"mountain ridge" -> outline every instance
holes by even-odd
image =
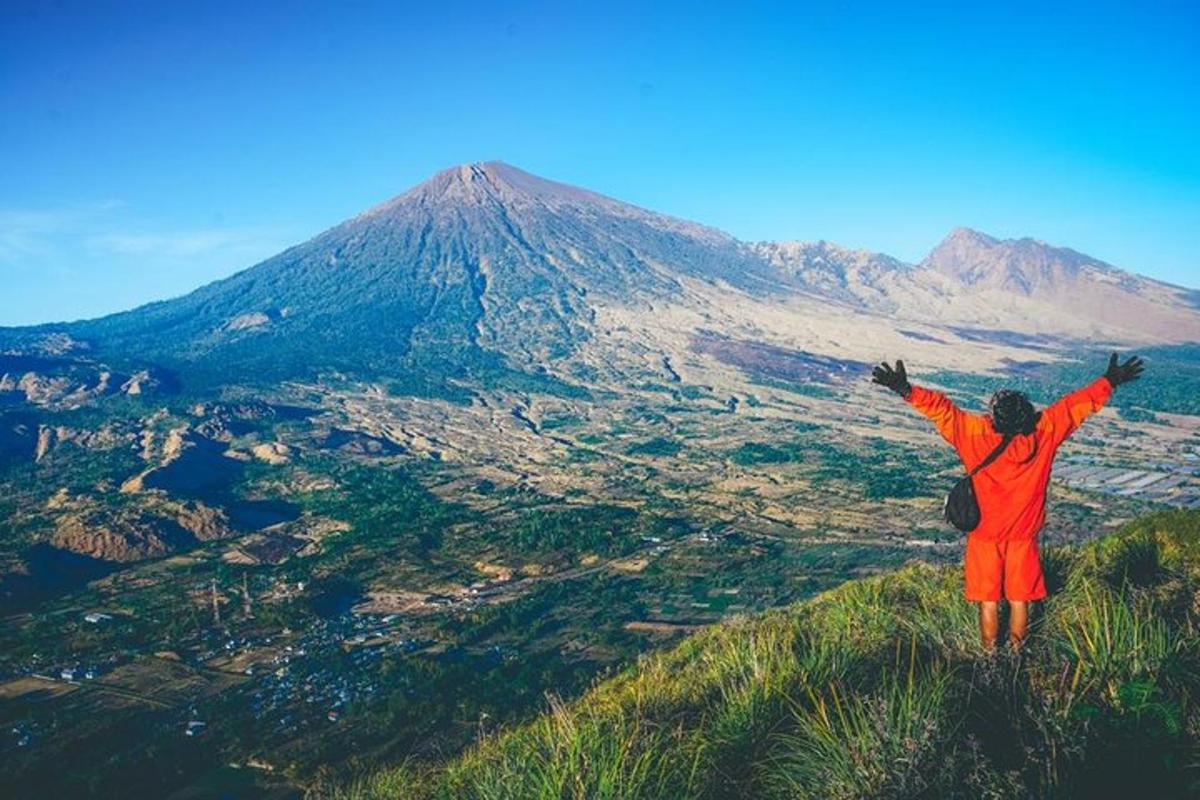
[[[56,333],[82,343],[100,358],[161,364],[187,372],[282,379],[327,373],[374,374],[431,370],[444,378],[487,366],[527,371],[569,356],[595,335],[597,308],[619,306],[646,311],[666,306],[702,310],[735,295],[764,310],[794,301],[840,306],[858,313],[943,325],[1032,331],[1082,339],[1172,341],[1200,340],[1200,293],[1140,276],[1077,252],[1029,239],[1001,240],[967,228],[955,228],[918,264],[828,242],[745,242],[711,227],[651,211],[581,188],[543,178],[497,160],[456,165],[268,259],[183,296],[96,319],[0,331],[0,345]]]

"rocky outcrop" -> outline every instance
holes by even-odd
[[[73,496],[64,488],[48,499],[45,509],[55,515],[54,529],[48,543],[57,548],[100,560],[128,563],[167,555],[188,549],[199,543],[228,538],[234,534],[226,512],[197,501],[186,501],[152,497],[138,505],[115,507],[106,504],[105,498],[85,495]]]
[[[112,393],[113,374],[107,370],[94,371],[85,366],[74,366],[70,369],[58,374],[29,371],[18,376],[10,373],[0,374],[0,392],[14,392],[22,395],[28,404],[46,407],[74,407]]]
[[[155,504],[152,508],[157,515],[168,518],[195,537],[198,541],[205,542],[228,538],[234,533],[227,512],[222,509],[210,507],[199,501],[189,501],[185,502],[168,500]]]
[[[334,428],[320,439],[320,447],[337,450],[345,453],[362,456],[389,456],[404,452],[404,448],[389,439],[357,431]]]
[[[137,441],[138,435],[130,426],[119,423],[108,423],[94,430],[59,426],[39,425],[34,456],[35,462],[40,462],[61,445],[68,444],[87,450],[108,450],[132,444]]]
[[[116,394],[136,396],[166,389],[167,384],[174,386],[174,380],[160,369],[145,369],[128,376],[116,374],[108,368],[87,358],[56,357],[46,358],[29,351],[22,353],[14,352],[0,353],[0,394],[16,395],[29,404],[54,409],[73,408]]]
[[[255,458],[268,464],[277,465],[288,463],[291,450],[288,446],[278,442],[270,442],[254,445],[251,450]]]
[[[142,370],[129,377],[120,385],[120,389],[124,394],[134,396],[143,394],[159,386],[159,381],[147,370]]]
[[[194,543],[194,537],[171,520],[152,517],[135,510],[116,511],[102,510],[88,513],[62,515],[57,521],[49,543],[55,547],[100,560],[126,563],[163,556]]]
[[[38,430],[38,434],[34,457],[34,462],[41,462],[49,450],[53,443],[54,437],[54,430],[47,426],[41,425]]]

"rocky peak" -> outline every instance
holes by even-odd
[[[957,226],[951,230],[943,240],[942,245],[949,243],[958,243],[964,246],[994,246],[1001,241],[980,231],[964,226]]]
[[[565,206],[600,206],[609,210],[625,205],[593,192],[542,178],[500,161],[469,162],[445,169],[407,191],[364,212],[359,218],[399,216],[409,215],[418,209],[428,213],[451,207],[526,207],[534,205],[555,209]]]
[[[1011,239],[998,239],[966,227],[957,227],[937,245],[920,265],[974,288],[1006,290],[1029,296],[1040,290],[1058,288],[1072,283],[1086,266],[1102,272],[1118,273],[1115,268],[1070,249],[1053,246],[1031,238]]]

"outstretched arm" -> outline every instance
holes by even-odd
[[[1089,416],[1104,406],[1117,386],[1138,379],[1144,367],[1140,357],[1132,357],[1123,364],[1118,363],[1118,356],[1113,352],[1105,373],[1090,384],[1065,395],[1044,410],[1039,424],[1050,430],[1052,443],[1059,444],[1072,434]]]
[[[979,435],[988,427],[986,421],[982,416],[964,411],[942,392],[919,386],[913,386],[907,400],[915,408],[931,420],[943,438],[957,449],[968,438]]]
[[[919,411],[931,420],[942,436],[955,447],[967,437],[982,427],[982,417],[962,411],[943,393],[920,386],[914,386],[909,383],[903,361],[898,360],[894,369],[885,362],[873,370],[873,382],[885,386],[899,394]]]

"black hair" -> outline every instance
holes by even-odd
[[[996,392],[992,397],[990,402],[992,425],[996,432],[1009,435],[1033,434],[1040,415],[1026,395],[1017,391],[1005,389]]]

